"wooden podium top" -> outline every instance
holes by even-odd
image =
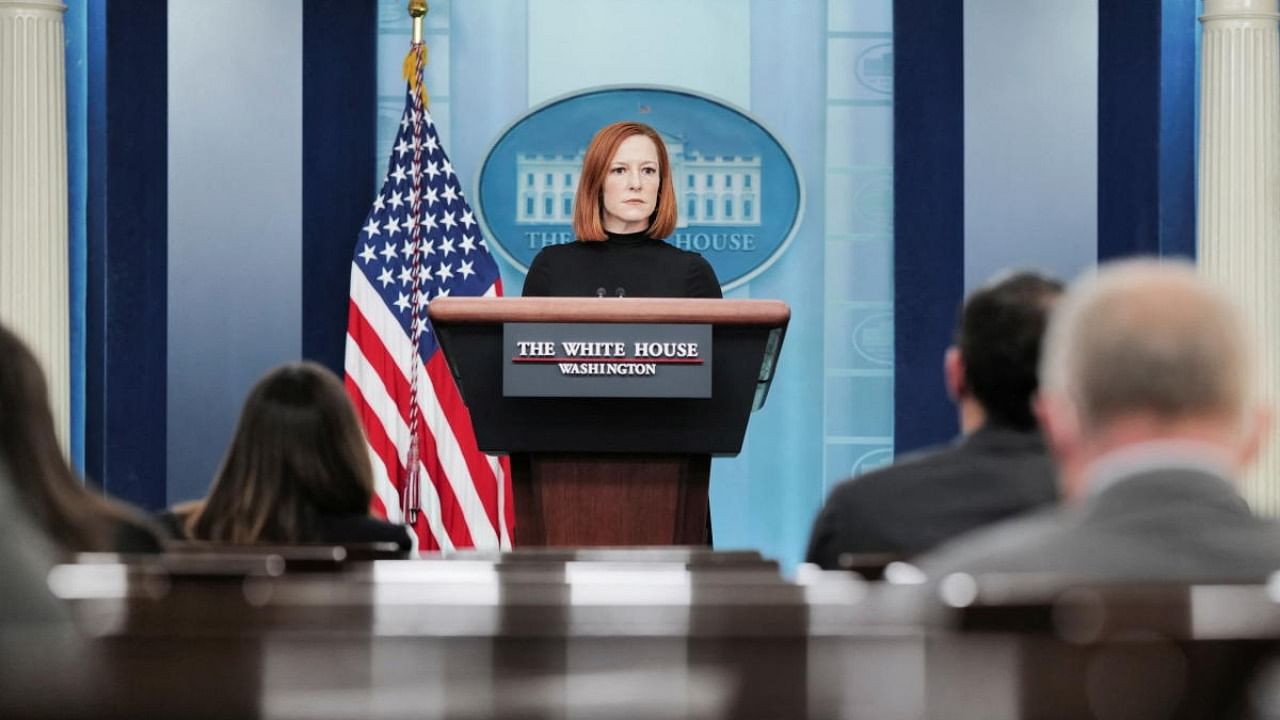
[[[427,312],[433,323],[452,324],[484,324],[514,322],[672,323],[679,324],[742,325],[772,327],[784,327],[790,318],[790,309],[784,302],[777,300],[724,300],[720,299],[533,297],[527,298],[506,298],[446,297],[431,301]]]

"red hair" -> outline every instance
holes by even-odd
[[[586,150],[574,203],[573,229],[579,241],[604,241],[606,237],[602,216],[602,196],[604,181],[611,162],[619,147],[629,137],[642,135],[653,141],[658,152],[660,181],[655,211],[651,216],[647,236],[653,239],[663,239],[673,232],[677,223],[677,207],[673,189],[670,163],[665,145],[657,132],[650,126],[634,122],[618,122],[606,126],[597,132]]]

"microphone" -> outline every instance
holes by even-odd
[[[604,298],[606,295],[606,289],[603,287],[599,287],[596,292],[596,296],[599,298]]]
[[[624,288],[618,287],[616,290],[616,296],[619,298],[623,298],[626,296],[626,292]]]

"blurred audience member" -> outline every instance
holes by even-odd
[[[372,473],[365,438],[341,382],[329,371],[313,363],[295,363],[275,369],[258,382],[246,400],[234,437],[219,469],[209,496],[190,515],[184,526],[190,539],[237,544],[347,543],[394,542],[404,549],[411,547],[407,529],[371,517],[369,511],[373,487]]]
[[[1062,291],[1062,283],[1035,273],[1021,272],[1000,277],[970,295],[961,311],[953,345],[943,357],[946,386],[958,408],[961,436],[950,445],[907,455],[889,467],[848,480],[834,489],[815,522],[806,560],[828,569],[842,567],[841,555],[887,554],[905,556],[917,554],[959,534],[1052,502],[1056,497],[1054,472],[1032,414],[1032,397],[1036,389],[1040,343],[1050,307]]]
[[[1238,310],[1186,264],[1131,261],[1108,266],[1073,286],[1056,311],[1047,334],[1037,410],[1050,446],[1059,463],[1065,507],[997,526],[944,547],[921,560],[921,568],[934,579],[951,572],[1035,572],[1088,580],[1261,580],[1280,566],[1280,524],[1254,516],[1234,487],[1256,455],[1270,419],[1265,404],[1256,398],[1254,351]]]
[[[17,625],[66,621],[68,616],[65,610],[49,591],[45,578],[56,559],[56,550],[50,542],[28,518],[14,496],[2,457],[0,457],[0,579],[0,637],[5,637],[7,629]]]
[[[0,326],[0,455],[7,458],[15,492],[24,510],[65,552],[157,552],[161,550],[159,532],[145,516],[122,504],[110,500],[86,487],[71,468],[58,441],[43,372],[34,356],[21,340],[9,330]]]
[[[89,652],[63,603],[53,595],[47,578],[56,560],[57,550],[31,519],[14,491],[0,455],[0,718],[56,718],[79,717],[84,706],[86,679],[85,660]]]

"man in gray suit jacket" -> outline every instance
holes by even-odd
[[[833,490],[815,522],[806,559],[827,569],[843,567],[842,560],[857,554],[915,555],[962,533],[1055,501],[1057,483],[1030,405],[1036,386],[1040,345],[1050,306],[1063,292],[1060,282],[1028,271],[1002,276],[971,293],[961,310],[953,344],[943,358],[947,389],[957,406],[962,435],[949,445],[902,456],[895,465],[848,480]]]
[[[1236,307],[1185,264],[1132,261],[1110,265],[1074,286],[1057,308],[1046,337],[1037,410],[1050,448],[1058,460],[1065,504],[1061,508],[995,526],[942,547],[921,559],[919,565],[933,580],[955,571],[974,573],[1031,572],[1085,580],[1261,580],[1280,567],[1280,524],[1252,515],[1235,486],[1255,457],[1270,422],[1266,406],[1255,398],[1255,353]]]

